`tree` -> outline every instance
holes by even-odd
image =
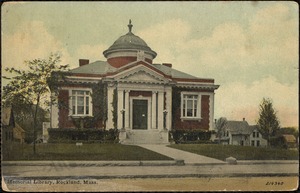
[[[219,118],[216,122],[216,124],[217,136],[219,140],[219,144],[220,142],[221,137],[223,129],[223,128],[225,125],[227,121],[228,120],[224,117]]]
[[[285,135],[283,134],[287,134],[294,135],[297,139],[299,136],[299,132],[297,128],[295,127],[283,127],[281,128],[280,128],[276,134],[278,136]]]
[[[32,131],[33,125],[34,115],[35,105],[27,105],[29,106],[23,105],[13,105],[13,107],[15,122],[19,124],[25,131],[26,135],[25,136],[25,142],[29,143],[33,142],[34,138]],[[37,111],[37,116],[36,121],[37,119],[36,127],[36,131],[37,135],[41,134],[42,130],[43,122],[45,122],[49,121],[49,112],[44,109],[40,107]]]
[[[38,110],[43,106],[48,107],[53,100],[49,100],[49,96],[50,90],[54,90],[58,88],[58,81],[63,79],[64,75],[63,71],[67,69],[69,65],[57,65],[60,61],[60,54],[50,54],[49,59],[36,59],[29,61],[23,62],[28,66],[29,70],[26,71],[13,68],[5,68],[6,71],[16,76],[11,77],[13,78],[2,77],[11,80],[7,85],[3,87],[2,102],[3,104],[12,106],[13,107],[18,106],[18,107],[22,106],[28,110],[33,107],[33,138],[34,136],[33,145],[33,149],[34,155],[36,152],[35,144]]]
[[[263,99],[260,105],[259,119],[257,123],[264,138],[268,139],[268,143],[270,142],[270,138],[275,136],[277,131],[279,130],[280,126],[279,120],[278,120],[275,109],[273,108],[273,104],[271,100],[272,99],[266,98],[268,99],[264,98]]]

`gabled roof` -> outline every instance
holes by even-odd
[[[172,68],[161,64],[151,64],[147,62],[143,61],[135,61],[124,66],[120,68],[116,68],[110,65],[108,62],[104,61],[95,61],[97,62],[90,63],[71,70],[68,72],[77,76],[81,76],[85,77],[92,76],[98,76],[103,77],[110,76],[113,74],[117,74],[134,67],[135,66],[140,63],[144,64],[147,67],[165,76],[166,77],[171,79],[175,81],[186,82],[195,82],[212,83],[215,81],[212,79],[206,79],[199,78]]]
[[[107,72],[112,72],[116,70],[116,68],[115,68],[108,63],[109,62],[103,61],[95,61],[95,62],[84,65],[74,69],[70,70],[70,73],[86,74],[90,74],[103,75],[107,74]]]
[[[16,123],[15,127],[13,128],[16,130],[22,133],[25,133],[25,131],[20,125]]]
[[[253,130],[251,128],[246,121],[227,121],[223,128],[226,130],[230,131],[231,133],[231,134],[235,135],[240,134],[251,134]]]
[[[284,135],[282,135],[286,142],[291,143],[295,143],[296,141],[296,139],[294,135],[286,134]]]
[[[124,70],[119,73],[106,77],[109,79],[117,80],[118,82],[139,83],[143,83],[160,84],[171,83],[171,80],[163,75],[161,72],[162,71],[156,71],[150,68],[142,63],[136,65],[131,68],[127,69]]]
[[[171,68],[167,66],[159,64],[152,64],[154,67],[166,74],[172,76],[172,78],[180,78],[191,79],[195,79],[198,77],[193,76],[183,72],[177,70],[173,68]]]
[[[259,129],[258,125],[249,125],[250,130],[253,132],[254,130],[259,131]]]

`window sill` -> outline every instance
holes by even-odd
[[[203,119],[200,117],[181,117],[181,119],[180,117],[181,121],[199,121],[199,122]]]
[[[94,117],[91,115],[69,115],[70,118],[81,118],[90,117]]]

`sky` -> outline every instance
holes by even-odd
[[[299,8],[297,3],[291,1],[287,2],[246,1],[242,2],[233,1],[197,2],[181,2],[176,2],[5,2],[1,8],[1,39],[2,49],[1,56],[2,75],[8,75],[2,70],[7,67],[26,69],[23,61],[38,58],[46,58],[52,53],[59,52],[62,56],[62,64],[69,64],[71,68],[78,67],[78,59],[88,59],[92,62],[98,60],[105,60],[102,52],[112,45],[115,40],[128,32],[128,20],[132,20],[133,27],[132,32],[143,39],[158,54],[153,63],[173,63],[173,68],[201,78],[214,78],[216,84],[221,86],[215,92],[215,118],[225,117],[229,120],[241,120],[245,118],[249,124],[256,124],[259,117],[259,105],[263,98],[270,98],[277,113],[281,126],[299,126],[299,120],[299,89],[299,54]],[[7,84],[4,80],[2,84]]]

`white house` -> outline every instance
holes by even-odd
[[[223,128],[222,129],[222,135],[221,140],[223,144],[238,145],[245,146],[266,147],[267,145],[267,140],[264,139],[258,129],[258,125],[249,125],[245,119],[242,121],[227,121]]]

